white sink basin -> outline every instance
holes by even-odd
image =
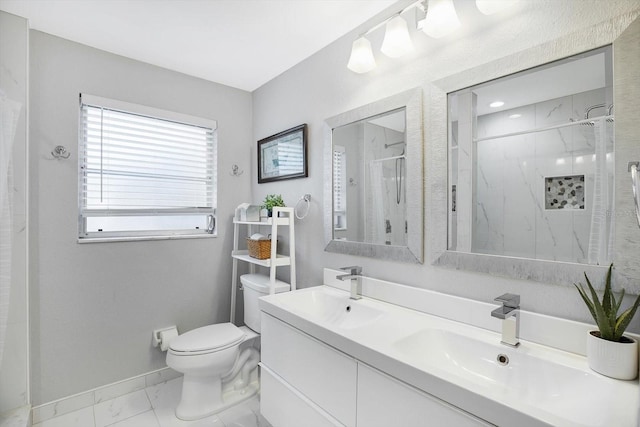
[[[477,330],[474,337],[446,330],[427,328],[414,333],[395,342],[394,347],[408,359],[420,366],[436,371],[444,371],[465,381],[473,383],[481,390],[486,388],[486,393],[496,395],[504,394],[509,398],[546,412],[567,415],[571,414],[571,422],[586,426],[606,425],[603,408],[614,408],[619,397],[615,393],[621,383],[584,369],[572,366],[572,364],[584,365],[582,358],[562,352],[545,352],[536,347],[511,348],[496,342],[495,334]],[[630,418],[635,415],[629,407]]]
[[[345,292],[323,289],[311,288],[307,290],[279,294],[279,302],[292,312],[303,315],[305,319],[320,323],[325,326],[343,329],[354,329],[367,325],[382,317],[385,311],[372,307],[370,302],[366,300],[352,300]]]

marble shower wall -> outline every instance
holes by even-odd
[[[476,200],[472,252],[570,262],[586,263],[589,239],[595,164],[594,160],[595,136],[593,126],[575,125],[547,131],[481,141],[477,143]],[[611,91],[604,88],[478,117],[477,126],[477,138],[564,124],[583,119],[586,106],[608,102]],[[545,209],[545,178],[566,176],[585,175],[585,209]],[[612,178],[613,155],[607,154],[607,167]],[[591,112],[591,118],[606,114],[604,108]],[[515,114],[521,114],[516,118],[508,118]],[[606,152],[612,152],[612,145]]]
[[[406,225],[407,212],[405,195],[406,189],[406,160],[399,161],[393,160],[382,160],[383,183],[372,183],[366,166],[364,179],[367,189],[374,185],[382,185],[386,237],[384,242],[375,242],[381,244],[387,244],[403,246],[407,244]],[[405,152],[405,145],[401,144],[385,148],[385,144],[393,144],[406,139],[404,133],[370,123],[364,123],[364,161],[368,166],[373,159],[384,159],[401,155]],[[370,225],[373,220],[372,212],[374,204],[381,202],[373,199],[373,191],[366,191],[365,204],[365,213],[366,223]],[[367,226],[365,241],[370,242],[374,240],[371,227]],[[401,175],[401,182],[396,180],[396,175]],[[399,167],[396,173],[396,162]],[[400,197],[398,202],[398,191]]]

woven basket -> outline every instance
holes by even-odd
[[[270,258],[271,254],[271,240],[253,240],[246,237],[247,246],[249,254],[251,257],[259,259],[266,259]]]

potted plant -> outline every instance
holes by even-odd
[[[587,357],[590,368],[595,371],[613,378],[629,380],[635,379],[638,374],[638,342],[634,338],[622,335],[634,316],[640,303],[640,294],[634,304],[618,315],[625,292],[623,288],[617,301],[611,289],[611,279],[613,264],[611,264],[606,277],[604,293],[601,302],[585,272],[585,276],[591,299],[581,284],[574,284],[588,308],[598,327],[599,331],[590,331],[587,337]]]
[[[268,216],[271,217],[272,215],[272,209],[275,207],[285,207],[285,205],[281,195],[270,194],[265,197],[262,207],[268,211]]]

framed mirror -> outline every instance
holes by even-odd
[[[324,205],[326,251],[415,263],[423,262],[423,162],[421,90],[413,89],[325,120],[325,200],[332,200]]]
[[[640,292],[637,263],[628,258],[637,252],[622,249],[629,241],[640,242],[630,229],[628,177],[625,163],[640,134],[631,117],[639,102],[626,94],[637,90],[638,77],[631,77],[638,66],[638,58],[626,52],[638,52],[639,22],[634,22],[626,29],[592,28],[448,77],[429,85],[430,118],[425,136],[430,159],[428,181],[430,185],[427,206],[431,229],[449,231],[429,233],[430,260],[433,264],[509,277],[555,284],[570,284],[583,280],[585,271],[594,283],[603,283],[608,265],[613,260],[615,283],[633,293]],[[544,94],[550,86],[561,86],[560,92]],[[522,92],[534,97],[526,101]],[[504,105],[489,105],[500,100]]]
[[[448,250],[453,251],[608,266],[612,260],[613,237],[614,121],[612,47],[607,46],[447,94],[449,179]]]

